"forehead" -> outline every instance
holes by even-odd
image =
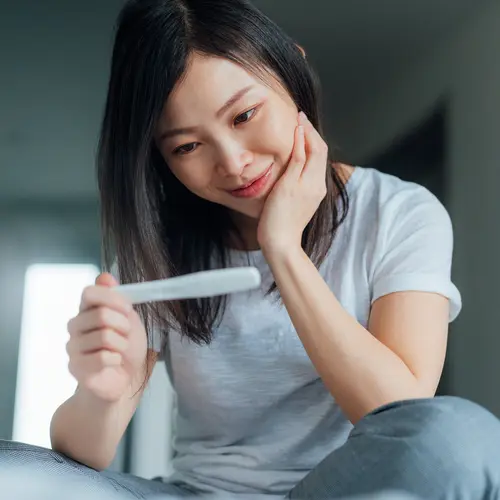
[[[191,56],[185,73],[174,89],[165,105],[164,112],[164,117],[177,117],[181,114],[184,118],[194,113],[198,116],[204,113],[212,113],[222,107],[229,97],[243,88],[252,85],[258,93],[277,91],[277,85],[270,76],[265,81],[236,63],[224,58],[193,53]]]

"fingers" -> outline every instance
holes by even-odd
[[[132,304],[123,296],[108,286],[94,285],[85,288],[82,294],[80,306],[80,311],[84,311],[96,307],[102,306],[110,308],[127,315],[133,310]],[[109,278],[101,278],[104,279],[109,280]]]
[[[103,329],[109,329],[114,330],[125,336],[130,332],[131,327],[131,323],[128,317],[118,311],[105,307],[100,307],[82,312],[68,322],[67,329],[71,336],[81,334],[85,334],[94,330]]]
[[[110,368],[122,366],[123,362],[122,354],[105,350],[101,350],[97,352],[80,356],[71,357],[68,366],[70,373],[80,382],[84,382],[91,376],[100,372],[106,368]]]
[[[97,285],[111,287],[116,286],[119,284],[115,278],[109,273],[102,273],[96,278],[95,283]]]
[[[101,330],[97,330],[81,336],[78,338],[71,338],[66,347],[67,352],[70,358],[80,355],[92,354],[102,350],[121,354],[125,354],[129,345],[128,339],[124,337],[115,331],[110,329],[105,329]]]
[[[328,160],[328,146],[319,133],[308,119],[304,113],[300,111],[298,121],[304,127],[305,145],[305,153],[307,160],[301,173],[303,177],[306,175],[315,179],[319,178],[324,180],[325,178],[326,167]]]
[[[305,144],[305,137],[304,128],[302,125],[298,125],[295,129],[294,141],[294,145],[287,169],[286,170],[286,174],[290,179],[297,180],[300,176],[303,169],[306,161]]]
[[[98,308],[81,313],[68,323],[68,330],[70,334],[70,338],[66,345],[66,350],[69,356],[70,371],[76,376],[76,367],[81,368],[80,374],[85,372],[87,368],[92,370],[108,366],[116,366],[121,364],[129,346],[128,333],[131,327],[129,319],[117,312],[106,308]]]
[[[328,148],[325,142],[319,133],[303,112],[300,112],[298,116],[298,123],[304,127],[306,141],[306,153],[307,155],[315,153],[319,154],[327,152]]]
[[[130,301],[113,289],[118,283],[109,273],[104,273],[96,279],[96,284],[88,287],[83,291],[79,314],[69,321],[67,327],[70,336],[65,348],[69,356],[68,369],[78,382],[78,387],[85,387],[93,394],[105,400],[116,400],[122,396],[142,362],[141,347],[146,351],[146,334],[139,318]]]

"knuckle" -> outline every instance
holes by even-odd
[[[95,354],[97,362],[100,365],[106,365],[107,361],[109,357],[109,353],[108,352],[104,350],[100,350]]]
[[[119,299],[119,303],[121,307],[124,311],[131,312],[133,311],[133,306],[132,302],[128,299],[120,296]]]
[[[317,191],[319,196],[323,197],[322,198],[326,196],[327,192],[327,188],[325,184],[323,184],[319,186]]]
[[[304,157],[304,151],[297,148],[296,148],[293,153],[293,158],[296,160],[298,160]]]
[[[92,298],[93,292],[93,286],[86,286],[83,291],[82,294],[81,299],[82,297],[82,303],[86,304],[90,302]]]
[[[111,288],[105,288],[102,293],[105,294],[107,299],[109,303],[113,305],[113,307],[119,310],[126,311],[133,306],[132,305],[131,302],[129,307],[129,300],[124,297],[117,292]]]
[[[67,364],[69,373],[78,380],[79,376],[79,372],[75,360],[71,359],[70,359]]]
[[[73,317],[67,322],[66,327],[67,330],[70,334],[73,333],[73,327],[75,322],[75,318]]]
[[[121,355],[115,352],[111,352],[107,350],[100,350],[96,355],[97,363],[99,367],[114,366],[118,365],[121,359]]]
[[[116,334],[113,330],[107,328],[100,331],[100,343],[101,347],[106,348],[110,348],[114,347],[114,342]]]
[[[132,324],[129,318],[128,317],[124,317],[123,324],[123,329],[124,333],[128,333],[131,331],[132,325]]]
[[[108,326],[109,318],[108,310],[104,307],[98,307],[95,312],[98,325],[99,326],[104,327]]]
[[[306,156],[304,152],[300,151],[301,152],[297,152],[294,157],[295,162],[300,165],[304,164],[306,160]]]

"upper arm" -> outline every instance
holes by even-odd
[[[368,330],[378,339],[398,355],[422,384],[426,393],[434,394],[442,371],[445,356],[449,324],[459,313],[461,306],[461,296],[451,279],[453,235],[451,220],[446,210],[434,195],[419,186],[396,196],[388,203],[380,221],[381,232],[377,259],[372,278],[372,301]]]

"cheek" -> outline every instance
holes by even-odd
[[[196,165],[191,165],[188,167],[183,167],[173,164],[170,168],[175,177],[189,190],[195,194],[199,195],[200,197],[207,198],[210,191],[211,175],[207,169]]]
[[[297,114],[287,109],[280,112],[274,112],[259,124],[258,132],[260,145],[265,147],[267,150],[272,152],[282,164],[287,162],[293,149],[295,128],[297,125]]]

